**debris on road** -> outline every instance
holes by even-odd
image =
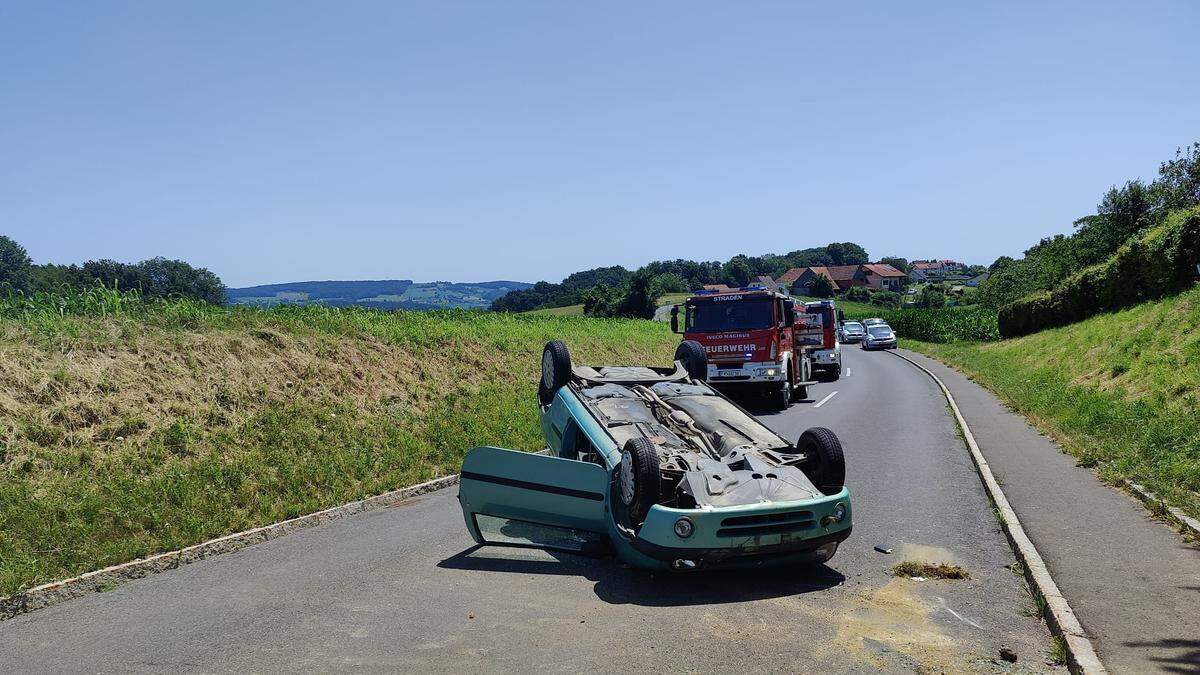
[[[892,554],[893,550],[892,548],[889,548],[882,545],[876,545],[874,548],[875,551],[885,554]]]
[[[900,576],[923,580],[927,578],[960,580],[969,578],[969,573],[960,566],[947,563],[928,563],[908,560],[896,565],[891,569],[894,576]]]
[[[1018,659],[1016,651],[1006,646],[1002,646],[999,651],[1000,658],[1010,663],[1015,663]]]

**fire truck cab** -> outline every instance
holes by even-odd
[[[812,379],[812,361],[808,353],[812,347],[812,325],[820,323],[820,315],[798,309],[792,297],[758,286],[751,286],[727,291],[700,291],[671,310],[672,331],[683,334],[685,340],[694,340],[704,348],[708,361],[707,383],[723,391],[755,389],[767,395],[778,409],[784,409],[795,398],[807,398],[808,386],[815,383]],[[679,309],[683,308],[682,327]],[[798,337],[805,344],[797,344]]]
[[[814,374],[822,374],[827,380],[836,380],[840,378],[842,367],[840,343],[837,329],[841,322],[842,312],[836,308],[834,301],[829,299],[804,303],[804,311],[809,314],[816,314],[821,316],[822,328],[822,340],[820,346],[815,346],[810,354],[812,361],[812,367]]]

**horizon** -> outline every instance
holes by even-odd
[[[232,288],[310,280],[475,279],[556,282],[576,271],[617,264],[632,270],[655,259],[721,260],[854,241],[879,257],[948,258],[983,266],[1073,228],[1111,186],[1154,177],[1159,164],[1198,138],[1193,113],[1200,105],[1200,53],[1191,47],[1200,7],[1177,1],[1130,12],[1124,4],[839,7],[658,5],[625,9],[470,3],[434,7],[371,2],[349,8],[285,4],[172,7],[131,3],[63,7],[28,4],[6,8],[0,30],[0,144],[9,160],[0,171],[0,231],[24,245],[36,262],[67,264],[105,258],[131,262],[161,255],[210,269]]]

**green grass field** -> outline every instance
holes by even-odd
[[[1006,402],[1053,436],[1085,466],[1096,466],[1101,476],[1115,482],[1126,477],[1145,485],[1200,518],[1200,331],[1200,287],[1175,297],[1092,318],[1076,324],[1010,340],[988,343],[960,343],[938,344],[905,341],[903,345],[927,353],[957,367],[998,394]]]
[[[464,451],[485,443],[532,451],[544,447],[536,417],[535,386],[541,347],[548,339],[566,339],[577,361],[585,363],[668,363],[678,340],[663,323],[457,311],[387,313],[355,308],[222,308],[189,302],[147,303],[95,292],[79,297],[0,301],[0,501],[0,596],[44,582],[295,516],[457,471]]]

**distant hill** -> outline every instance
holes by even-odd
[[[512,291],[524,290],[532,287],[529,283],[510,281],[493,281],[477,283],[461,283],[441,282],[415,283],[410,280],[369,280],[365,281],[307,281],[227,289],[227,298],[229,303],[266,306],[284,303],[303,304],[316,303],[334,306],[359,306],[383,309],[413,309],[420,310],[442,308],[485,309],[496,299]]]

